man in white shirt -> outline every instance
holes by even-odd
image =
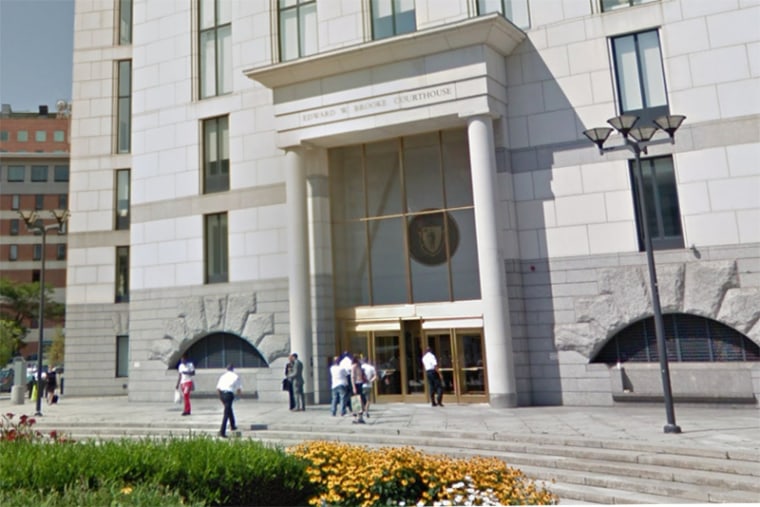
[[[347,411],[345,403],[348,390],[348,372],[339,364],[340,360],[337,356],[333,358],[333,363],[330,368],[331,382],[331,414],[336,417],[338,405],[341,407],[341,416],[345,415]]]
[[[432,350],[429,346],[422,358],[423,366],[425,370],[429,388],[432,406],[443,406],[442,400],[443,392],[442,378],[438,366],[437,360]]]
[[[364,391],[364,397],[365,401],[364,408],[364,415],[369,418],[369,408],[371,400],[372,388],[374,383],[377,378],[377,373],[375,367],[367,361],[363,359],[361,363],[361,367],[364,374],[365,380],[362,386]]]
[[[219,395],[220,399],[224,406],[224,413],[221,427],[219,435],[226,439],[226,428],[229,421],[231,431],[236,431],[237,429],[235,418],[232,406],[235,397],[240,395],[242,388],[240,377],[234,371],[233,365],[229,364],[225,373],[219,378],[216,389]]]

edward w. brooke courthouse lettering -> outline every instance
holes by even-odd
[[[449,85],[427,89],[401,93],[323,108],[301,113],[301,126],[312,125],[332,121],[354,118],[368,115],[430,104],[454,98],[453,86]]]

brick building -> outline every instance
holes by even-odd
[[[28,231],[25,223],[18,214],[19,210],[40,210],[46,224],[56,222],[47,215],[48,210],[68,208],[69,161],[70,154],[69,133],[70,121],[68,104],[59,100],[54,112],[44,105],[35,112],[14,112],[10,104],[3,104],[0,113],[0,276],[13,281],[24,282],[39,282],[42,247],[40,236]],[[46,264],[45,283],[55,289],[54,300],[65,303],[66,273],[66,236],[48,232],[45,253]],[[36,331],[31,328],[22,353],[25,357],[37,353],[38,327]],[[44,331],[45,341],[49,340],[53,332],[53,323],[46,323]],[[27,324],[36,326],[36,322]]]

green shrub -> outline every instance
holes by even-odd
[[[103,505],[102,498],[126,488],[149,493],[150,488],[194,504],[263,506],[288,505],[305,505],[317,488],[308,480],[305,461],[280,449],[272,448],[251,440],[219,441],[205,436],[187,439],[177,439],[101,442],[89,441],[67,445],[52,445],[40,442],[20,441],[0,443],[0,490],[6,492],[23,491],[41,498],[61,496],[68,499],[70,495],[83,495],[89,490],[93,496],[92,505]],[[131,494],[125,498],[112,498],[117,505],[136,505]],[[70,505],[88,504],[85,500],[77,501],[72,499]],[[7,502],[0,499],[0,505],[14,505],[10,497]],[[24,499],[20,492],[16,499]],[[23,501],[29,505],[39,503]],[[147,501],[141,505],[153,505]]]

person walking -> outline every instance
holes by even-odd
[[[191,406],[190,395],[194,388],[193,378],[195,374],[194,364],[190,361],[186,354],[183,354],[178,365],[178,381],[177,379],[176,389],[181,391],[184,403],[182,416],[189,416],[191,413]]]
[[[422,362],[426,373],[432,406],[438,406],[443,407],[442,399],[443,391],[442,376],[439,369],[437,360],[431,348],[428,347],[425,354],[422,357]]]
[[[366,360],[362,359],[361,366],[364,376],[365,382],[363,383],[364,401],[364,406],[363,408],[365,417],[370,418],[369,410],[370,402],[371,402],[372,390],[373,385],[377,378],[377,373],[374,366]]]
[[[346,410],[345,399],[347,395],[348,377],[346,370],[340,366],[340,360],[338,356],[334,356],[332,365],[329,370],[331,378],[331,415],[336,417],[338,405],[341,409],[341,416],[345,416]]]
[[[292,352],[289,358],[292,366],[288,375],[288,379],[290,380],[292,393],[295,399],[295,407],[291,407],[291,410],[300,411],[305,411],[304,379],[303,376],[303,363],[299,360],[296,352]]]
[[[223,438],[227,438],[226,431],[228,421],[231,430],[236,431],[237,427],[233,410],[233,404],[235,397],[240,395],[242,390],[242,386],[240,378],[236,372],[235,374],[233,364],[228,364],[226,372],[220,376],[216,387],[220,400],[224,406],[224,412],[219,436]]]
[[[361,367],[359,355],[355,355],[352,361],[351,374],[351,382],[353,395],[358,395],[360,398],[360,406],[358,411],[354,410],[353,403],[352,404],[352,411],[354,419],[353,424],[365,424],[363,416],[363,412],[366,401],[363,386],[365,382],[364,373]]]

